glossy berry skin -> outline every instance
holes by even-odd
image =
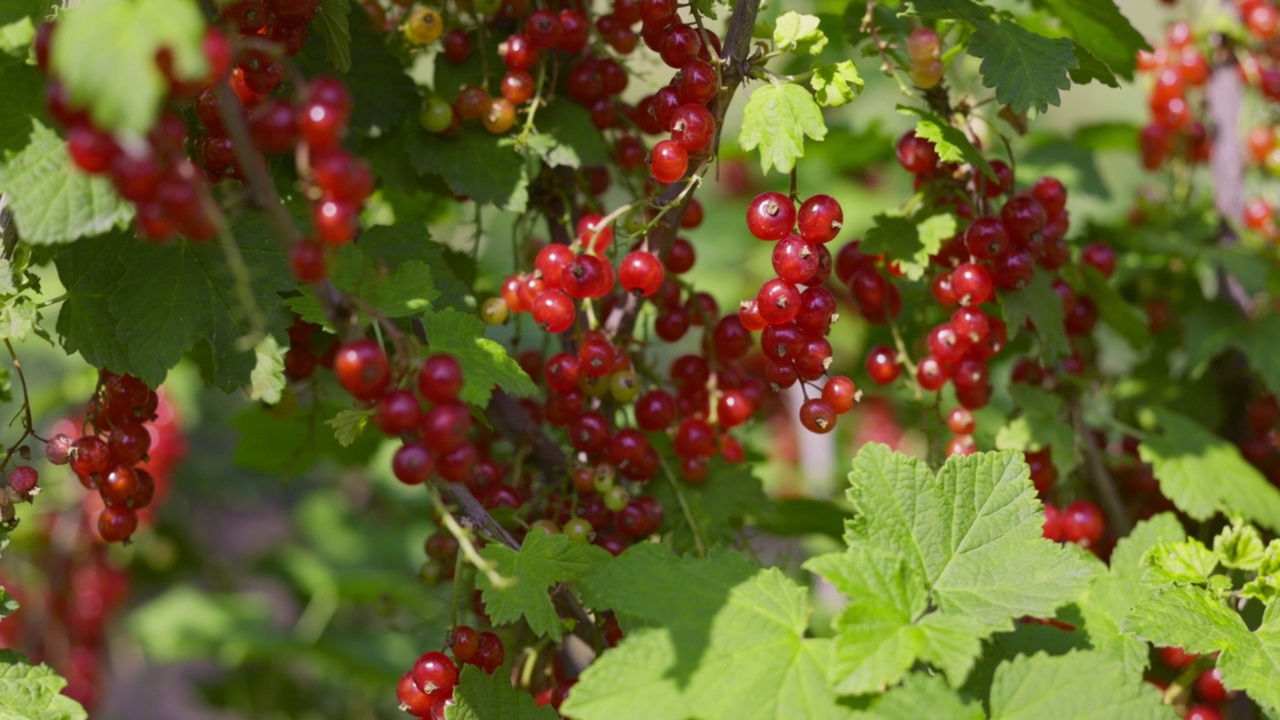
[[[716,127],[714,119],[710,111],[702,104],[688,103],[677,108],[673,113],[670,138],[690,153],[701,151],[709,145],[714,137]]]
[[[1056,542],[1061,542],[1063,539],[1061,517],[1061,511],[1053,505],[1044,504],[1044,519],[1042,529],[1043,538]]]
[[[120,506],[107,506],[99,516],[98,525],[99,534],[107,543],[127,541],[137,529],[138,519],[136,512],[131,508]]]
[[[1179,647],[1163,647],[1158,649],[1159,655],[1162,662],[1171,669],[1176,670],[1181,670],[1185,668],[1195,661],[1198,655],[1190,653]]]
[[[682,102],[702,106],[710,102],[716,95],[719,85],[719,79],[713,67],[708,63],[701,60],[693,60],[683,66],[678,75],[677,94]]]
[[[830,404],[826,400],[819,398],[811,398],[801,405],[799,416],[802,425],[811,432],[824,435],[834,429],[837,421],[837,414]]]
[[[799,292],[795,286],[783,280],[776,278],[767,282],[761,287],[756,299],[762,317],[771,325],[778,325],[792,321],[800,311],[801,297]]]
[[[463,375],[461,366],[454,356],[443,354],[437,354],[424,359],[417,376],[417,387],[422,397],[433,403],[439,404],[455,401],[463,385]]]
[[[296,279],[305,283],[314,283],[324,280],[328,272],[327,262],[323,246],[313,240],[302,240],[293,245],[290,249],[289,257],[291,270]]]
[[[812,243],[799,234],[792,233],[778,242],[774,247],[772,254],[773,269],[780,279],[793,284],[808,284],[818,272],[819,258]]]
[[[381,432],[389,436],[394,436],[411,431],[419,426],[421,419],[421,408],[416,397],[410,391],[400,390],[394,390],[384,394],[378,401],[375,411],[374,422]]]
[[[1009,239],[1003,224],[999,219],[992,217],[983,217],[974,221],[965,233],[964,238],[965,246],[973,257],[984,259],[995,258],[1005,251],[1009,244]]]
[[[31,492],[36,486],[38,482],[38,473],[35,468],[28,466],[20,466],[15,468],[10,472],[7,483],[12,490],[20,495],[24,496]]]
[[[1221,674],[1219,669],[1215,667],[1202,671],[1197,677],[1194,684],[1195,695],[1202,701],[1209,704],[1220,704],[1229,700],[1230,694],[1225,688],[1221,680]]]
[[[1060,519],[1063,539],[1069,542],[1073,542],[1087,547],[1094,545],[1101,539],[1105,530],[1105,523],[1100,510],[1093,503],[1081,500],[1070,504],[1062,509],[1062,515]]]
[[[786,195],[776,192],[765,192],[756,196],[749,205],[747,212],[747,226],[752,235],[761,240],[768,241],[780,240],[792,232],[796,222],[796,211],[794,203]]]
[[[576,310],[573,300],[565,291],[557,289],[541,291],[534,300],[531,311],[535,322],[546,331],[553,334],[558,334],[571,328],[576,317]]]
[[[635,402],[634,409],[637,423],[641,429],[650,432],[656,432],[664,430],[672,424],[676,418],[677,410],[675,402],[671,395],[662,390],[652,390],[641,395]]]
[[[630,253],[623,258],[619,265],[618,282],[626,291],[642,297],[652,296],[662,284],[665,274],[662,262],[652,253],[642,250],[638,250]]]
[[[822,399],[838,414],[843,414],[852,409],[860,394],[853,381],[846,376],[834,376],[829,379],[823,388]]]
[[[990,299],[994,291],[994,282],[990,272],[984,267],[971,263],[963,263],[955,268],[951,275],[951,288],[962,306],[980,305]]]
[[[811,242],[824,244],[834,239],[843,225],[843,210],[839,203],[832,196],[820,194],[810,197],[800,206],[797,216],[797,223],[800,233]]]
[[[373,339],[359,339],[340,347],[334,359],[334,372],[340,384],[354,397],[361,400],[374,400],[384,392],[389,384],[391,376],[389,362],[383,350]]]
[[[674,140],[665,140],[656,144],[653,149],[650,162],[650,170],[654,179],[663,184],[668,184],[683,178],[688,169],[689,161],[687,150]]]
[[[886,385],[895,381],[901,373],[903,367],[897,358],[897,352],[888,346],[880,345],[870,349],[866,356],[866,365],[868,373],[875,384]]]
[[[397,685],[397,699],[403,709],[416,717],[423,718],[428,717],[434,699],[422,690],[413,679],[411,671],[404,673]]]
[[[423,692],[430,694],[451,690],[458,682],[458,672],[453,660],[443,653],[439,652],[428,652],[419,657],[412,669],[412,676],[414,681]]]
[[[900,137],[896,149],[896,156],[901,166],[907,171],[917,175],[923,175],[933,172],[938,166],[939,158],[933,146],[929,141],[919,137],[913,131],[909,131]]]
[[[1115,271],[1116,263],[1115,251],[1110,247],[1101,243],[1091,243],[1083,248],[1081,256],[1082,262],[1095,268],[1105,277],[1111,277]]]
[[[464,663],[470,662],[479,647],[480,634],[470,626],[460,625],[450,631],[446,639],[446,645],[458,661]]]
[[[1188,707],[1183,720],[1224,720],[1223,716],[1219,710],[1209,705],[1194,705]]]
[[[110,451],[107,443],[95,436],[89,435],[74,440],[71,445],[73,455],[70,465],[73,472],[82,477],[88,477],[106,472],[110,469],[111,461]]]

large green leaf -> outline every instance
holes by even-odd
[[[47,665],[33,665],[13,650],[0,650],[0,720],[82,720],[88,717],[86,712],[77,702],[59,693],[67,682]]]
[[[150,384],[157,385],[188,350],[201,341],[211,346],[215,385],[229,392],[250,381],[257,359],[252,347],[240,347],[251,329],[220,246],[215,243],[191,243],[153,244],[115,236],[84,239],[59,254],[55,262],[68,295],[56,324],[65,350],[80,353],[92,365],[134,374]],[[289,321],[279,292],[297,287],[280,246],[263,223],[255,220],[236,229],[237,239],[249,270],[252,295],[269,331],[282,341]]]
[[[762,170],[767,173],[772,167],[783,173],[792,171],[797,159],[804,156],[805,136],[817,142],[823,140],[827,132],[821,110],[811,93],[800,85],[785,83],[760,86],[752,91],[745,106],[739,144],[745,151],[759,150]]]
[[[523,212],[528,200],[528,180],[524,157],[509,144],[503,143],[495,136],[477,128],[464,127],[460,132],[447,136],[430,134],[420,128],[415,129],[409,136],[407,151],[416,170],[423,175],[440,175],[453,192],[464,195],[481,204],[489,204],[515,212]]]
[[[1151,463],[1162,492],[1180,509],[1196,520],[1206,520],[1219,512],[1237,515],[1280,532],[1280,491],[1267,482],[1266,478],[1243,458],[1235,446],[1210,432],[1194,420],[1166,409],[1156,408],[1159,434],[1149,434],[1138,448],[1142,461]]]
[[[1021,113],[1034,109],[1041,113],[1047,112],[1049,105],[1060,105],[1060,91],[1070,87],[1068,72],[1079,66],[1072,41],[1065,38],[1051,39],[1027,30],[1012,20],[1005,19],[1000,22],[982,20],[975,23],[976,29],[969,43],[969,53],[982,59],[979,69],[985,86],[996,90],[997,101],[1010,105],[1014,112]]]
[[[478,574],[477,583],[482,592],[486,611],[495,624],[508,624],[524,617],[533,633],[560,641],[563,629],[549,593],[551,587],[560,583],[576,581],[610,558],[609,554],[598,546],[572,542],[564,534],[549,534],[535,529],[527,534],[519,550],[514,550],[500,543],[490,543],[480,553],[494,565],[499,575],[515,581],[513,586],[502,588],[495,587],[486,574]]]
[[[945,718],[949,720],[985,720],[986,716],[980,704],[968,698],[964,698],[948,687],[940,677],[926,675],[922,673],[914,673],[908,676],[903,684],[876,698],[867,710],[854,715],[855,720],[919,720],[923,718]]]
[[[65,142],[54,132],[37,121],[33,123],[28,119],[29,140],[22,150],[0,165],[0,191],[11,195],[10,207],[23,240],[34,245],[67,243],[82,237],[100,234],[125,225],[134,215],[133,207],[117,196],[106,179],[86,175],[74,167],[68,156]]]
[[[642,543],[598,569],[582,580],[584,599],[593,607],[615,609],[628,633],[619,646],[600,656],[583,674],[562,709],[565,715],[580,720],[645,720],[696,717],[706,720],[740,720],[744,718],[802,718],[824,720],[848,717],[826,684],[824,668],[830,652],[830,641],[804,638],[808,612],[805,591],[776,569],[764,570],[732,552],[717,549],[706,559],[678,558],[662,546]]]
[[[695,532],[706,547],[732,541],[746,518],[767,516],[773,508],[765,495],[760,479],[746,463],[730,464],[717,457],[710,460],[707,479],[697,484],[686,483],[682,480],[670,481],[664,474],[650,482],[647,492],[660,501],[665,509],[664,530],[670,530],[670,541],[678,551],[693,551],[696,547]],[[670,469],[676,466],[669,440],[664,437],[655,437],[654,445]],[[686,504],[697,528],[691,527],[681,507]]]
[[[5,100],[0,106],[0,160],[10,151],[17,151],[27,144],[33,130],[33,119],[43,116],[45,79],[35,67],[11,56],[0,54],[0,87],[4,88]]]
[[[196,0],[94,0],[75,4],[59,15],[57,42],[53,44],[52,69],[65,85],[74,104],[87,108],[96,124],[100,127],[138,136],[145,134],[154,124],[168,91],[168,81],[156,62],[157,53],[163,49],[170,54],[174,76],[185,81],[196,81],[208,74],[208,64],[202,49],[205,20]]]
[[[1144,37],[1134,27],[1112,0],[1034,0],[1034,4],[1057,16],[1073,39],[1106,64],[1117,74],[1127,80],[1133,80],[1137,51],[1150,48]]]
[[[446,720],[557,720],[558,715],[551,707],[538,707],[532,696],[511,684],[501,673],[489,674],[474,665],[464,665],[453,693],[454,703],[445,709]]]
[[[954,687],[962,684],[980,650],[980,640],[997,631],[1013,629],[1012,619],[1026,615],[1043,618],[1078,595],[1097,571],[1077,550],[1057,545],[1042,537],[1042,510],[1029,479],[1029,470],[1018,453],[984,453],[949,459],[936,478],[920,460],[893,452],[883,445],[867,445],[854,459],[849,496],[857,513],[846,528],[847,553],[823,555],[806,564],[848,596],[851,603],[836,620],[837,637],[829,674],[841,693],[865,693],[899,680],[918,659],[942,668]]]

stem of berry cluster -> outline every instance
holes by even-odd
[[[1089,474],[1108,521],[1108,526],[1115,531],[1116,536],[1120,537],[1128,535],[1132,529],[1132,523],[1124,505],[1114,479],[1107,469],[1095,439],[1084,421],[1083,410],[1078,399],[1072,399],[1069,405],[1069,410],[1076,437],[1082,446],[1089,469]]]

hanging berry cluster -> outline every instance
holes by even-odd
[[[1140,143],[1142,163],[1147,170],[1157,170],[1171,156],[1178,155],[1193,163],[1207,162],[1211,143],[1205,124],[1195,117],[1200,99],[1196,95],[1209,78],[1209,67],[1204,55],[1195,45],[1192,30],[1186,22],[1178,22],[1169,27],[1166,46],[1151,52],[1139,52],[1137,69],[1151,75],[1153,80],[1148,103],[1152,120],[1141,130]]]
[[[445,708],[453,704],[452,698],[459,674],[458,665],[474,665],[491,674],[504,663],[505,651],[501,638],[490,632],[479,632],[468,625],[458,625],[447,636],[445,646],[454,656],[438,651],[428,652],[419,657],[411,669],[402,676],[397,687],[397,696],[401,704],[401,709],[417,717],[433,720],[443,720]]]

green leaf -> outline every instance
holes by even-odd
[[[0,6],[0,26],[17,22],[25,18],[29,17],[38,22],[50,9],[50,0],[9,0],[4,4]]]
[[[1161,692],[1142,682],[1135,682],[1124,673],[1120,662],[1102,653],[1076,650],[1057,656],[1039,654],[1017,658],[998,667],[992,686],[990,698],[991,720],[1111,720],[1115,718],[1130,720],[1175,720],[1173,708],[1162,704]]]
[[[32,665],[23,656],[11,650],[0,650],[0,720],[83,720],[89,716],[77,702],[59,693],[67,682],[47,665]]]
[[[1114,72],[1127,80],[1132,80],[1136,64],[1136,55],[1139,50],[1149,50],[1150,46],[1141,33],[1137,31],[1112,0],[1034,0],[1034,4],[1060,19],[1063,27],[1073,39],[1102,61]]]
[[[1147,644],[1120,629],[1131,607],[1153,594],[1142,582],[1143,570],[1142,559],[1151,548],[1161,543],[1182,541],[1186,535],[1178,519],[1172,513],[1163,513],[1138,524],[1129,535],[1118,541],[1111,555],[1109,572],[1092,583],[1077,602],[1084,620],[1090,643],[1094,649],[1122,662],[1126,675],[1139,682],[1148,662]]]
[[[847,60],[834,63],[816,63],[812,69],[813,73],[810,79],[810,86],[813,90],[818,104],[822,107],[839,107],[853,100],[863,88],[864,83],[852,61]]]
[[[1265,477],[1243,459],[1235,446],[1213,434],[1191,419],[1163,408],[1155,408],[1160,434],[1149,434],[1138,449],[1143,462],[1151,463],[1162,492],[1180,509],[1196,520],[1206,520],[1218,512],[1237,515],[1280,532],[1280,491],[1268,483]]]
[[[787,12],[777,18],[773,33],[773,40],[776,50],[798,54],[819,55],[828,43],[828,39],[819,27],[821,21],[817,16],[801,14],[796,12]]]
[[[502,209],[518,212],[524,211],[528,198],[528,180],[524,158],[510,145],[500,144],[498,138],[478,128],[464,127],[461,131],[447,137],[431,136],[420,128],[411,134],[407,151],[416,170],[421,174],[441,175],[453,192],[467,195],[477,203],[494,205]]]
[[[619,646],[600,656],[582,675],[561,711],[578,720],[649,720],[656,717],[738,720],[745,717],[832,720],[849,716],[826,685],[824,669],[830,650],[830,641],[804,638],[808,613],[806,592],[777,569],[762,569],[729,550],[714,550],[707,559],[678,558],[663,546],[641,543],[582,579],[583,598],[591,607],[615,609],[628,633]]]
[[[1157,646],[1178,646],[1197,654],[1219,653],[1217,664],[1223,684],[1228,690],[1242,690],[1271,713],[1280,713],[1280,685],[1275,682],[1280,673],[1280,604],[1273,601],[1256,630],[1251,632],[1239,615],[1213,596],[1210,591],[1198,586],[1170,586],[1136,606],[1126,620],[1126,629]]]
[[[1241,521],[1237,518],[1214,538],[1213,553],[1225,567],[1250,572],[1257,572],[1265,557],[1266,548],[1256,528]]]
[[[1065,138],[1055,134],[1034,134],[1030,139],[1031,147],[1018,158],[1018,171],[1034,176],[1051,175],[1060,179],[1073,193],[1077,192],[1106,200],[1111,198],[1111,193],[1099,169],[1095,150],[1080,141],[1081,134],[1077,133],[1076,138]]]
[[[821,142],[827,132],[821,110],[811,94],[802,86],[794,84],[769,84],[757,88],[751,92],[746,105],[739,140],[740,147],[748,152],[759,148],[762,169],[766,174],[772,167],[783,173],[792,171],[797,159],[804,156],[804,137]]]
[[[348,22],[350,10],[350,0],[322,0],[315,19],[315,25],[324,41],[327,58],[339,72],[346,73],[352,68],[352,62],[350,45],[351,37]]]
[[[51,70],[64,83],[73,104],[86,108],[98,127],[137,136],[145,134],[155,122],[168,91],[168,81],[156,61],[156,53],[165,48],[171,55],[174,76],[184,81],[198,81],[208,73],[208,64],[202,48],[205,20],[195,0],[95,0],[77,4],[60,13],[58,21],[58,41],[52,45]]]
[[[904,275],[910,279],[917,280],[922,277],[929,264],[929,257],[938,252],[944,242],[956,234],[956,217],[946,213],[905,217],[899,215],[880,213],[873,218],[874,225],[866,232],[861,247],[864,253],[886,255],[898,264]]]
[[[59,253],[55,261],[68,296],[59,315],[57,329],[66,352],[80,352],[90,364],[137,376],[154,387],[197,341],[211,345],[215,385],[229,392],[249,382],[258,359],[252,349],[239,347],[241,342],[251,331],[220,245],[213,243],[145,243],[129,238],[110,236],[85,239]],[[252,293],[271,334],[282,340],[288,320],[280,293],[297,287],[281,247],[262,221],[255,220],[236,228],[237,240],[249,270]]]
[[[100,234],[127,224],[134,215],[133,207],[117,196],[106,179],[84,174],[73,166],[68,156],[65,143],[50,129],[36,121],[28,143],[23,150],[0,165],[0,192],[8,193],[11,198],[10,206],[23,240],[33,246],[66,243],[83,237]]]
[[[1189,538],[1178,542],[1165,542],[1153,546],[1144,557],[1143,563],[1148,568],[1142,579],[1149,585],[1156,585],[1174,583],[1207,584],[1218,563],[1218,559],[1214,553],[1196,538]]]
[[[128,619],[130,635],[140,644],[150,659],[159,662],[170,662],[200,658],[207,659],[230,640],[269,630],[269,608],[265,599],[247,594],[215,594],[202,591],[187,585],[178,585],[167,589],[164,593],[133,610]]]
[[[998,102],[1010,105],[1013,111],[1020,114],[1035,108],[1040,114],[1047,112],[1049,105],[1060,105],[1059,91],[1067,89],[1071,84],[1066,74],[1079,66],[1072,41],[1065,38],[1050,39],[1032,32],[1009,20],[998,23],[988,20],[975,22],[975,31],[969,42],[969,53],[982,59],[979,69],[984,86],[995,89]]]
[[[511,394],[522,396],[533,396],[538,388],[502,345],[483,337],[484,325],[478,317],[452,309],[426,313],[425,322],[427,341],[432,352],[442,352],[454,355],[464,369],[464,385],[459,397],[464,401],[477,406],[486,405],[495,386]]]
[[[1267,314],[1262,317],[1245,325],[1230,335],[1231,344],[1240,350],[1247,358],[1251,367],[1258,373],[1272,393],[1280,393],[1280,315]]]
[[[759,478],[747,463],[730,464],[715,456],[710,460],[707,479],[695,485],[680,480],[673,482],[663,475],[649,483],[648,492],[670,510],[665,516],[664,527],[671,532],[670,542],[677,550],[688,551],[695,549],[694,532],[680,507],[687,505],[696,525],[696,530],[704,545],[711,546],[732,541],[746,518],[767,516],[772,509]],[[674,455],[667,438],[655,438],[654,446],[670,467],[674,469]]]
[[[4,87],[5,102],[0,104],[0,159],[4,158],[7,152],[20,150],[28,141],[32,133],[33,119],[43,118],[44,90],[46,80],[34,66],[16,58],[0,55],[0,87]]]
[[[1045,364],[1051,366],[1071,353],[1071,345],[1065,331],[1065,317],[1061,298],[1054,292],[1049,272],[1036,272],[1026,287],[1016,291],[1000,293],[1000,301],[1006,325],[1011,331],[1022,328],[1028,319],[1032,322],[1040,344],[1040,354]]]
[[[344,448],[349,447],[359,438],[373,414],[373,410],[357,410],[343,409],[324,424],[333,428],[335,440]]]
[[[908,106],[899,106],[898,111],[903,114],[916,115],[919,119],[915,130],[915,134],[931,142],[940,159],[948,162],[967,163],[984,174],[993,181],[997,179],[993,169],[983,155],[973,144],[963,132],[941,117],[920,109]]]
[[[861,693],[898,681],[915,661],[923,659],[944,670],[954,687],[962,683],[980,650],[978,641],[996,631],[1013,629],[1012,619],[1026,615],[1045,617],[1079,593],[1097,571],[1077,552],[1042,538],[1043,515],[1025,464],[1017,453],[981,453],[962,458],[950,457],[936,478],[920,460],[893,452],[883,445],[866,445],[854,459],[849,497],[857,513],[847,526],[848,553],[820,556],[807,564],[850,597],[851,604],[836,620],[837,633],[830,674],[840,692]]]
[[[1014,384],[1009,387],[1009,392],[1021,413],[998,430],[995,439],[996,448],[1002,450],[1034,451],[1049,447],[1054,467],[1060,477],[1066,478],[1078,465],[1078,458],[1074,451],[1075,437],[1069,419],[1064,417],[1063,402],[1059,396],[1025,384]]]
[[[1139,350],[1145,349],[1150,342],[1150,335],[1145,318],[1127,302],[1099,271],[1089,265],[1082,265],[1080,269],[1078,288],[1095,302],[1101,318],[1132,347]]]
[[[1119,88],[1119,81],[1112,72],[1110,68],[1081,44],[1073,42],[1073,52],[1078,63],[1077,67],[1067,71],[1071,81],[1077,84],[1086,84],[1095,80],[1113,88]]]
[[[1256,576],[1242,587],[1240,592],[1243,597],[1255,599],[1268,604],[1274,604],[1276,598],[1280,596],[1280,539],[1273,539],[1267,546],[1259,562]]]
[[[560,716],[549,706],[539,707],[530,694],[514,686],[500,673],[492,674],[486,673],[477,666],[468,664],[463,667],[453,693],[454,703],[445,708],[445,717],[449,720],[555,720]]]
[[[395,318],[415,315],[427,310],[440,295],[434,284],[432,269],[421,259],[367,257],[364,241],[345,246],[339,252],[332,278],[334,285],[342,291],[355,294],[386,317]],[[309,312],[318,312],[318,303],[314,310],[309,307],[314,303],[303,303]],[[425,244],[420,240],[417,244],[420,251]],[[421,232],[424,241],[427,233]]]
[[[876,698],[865,712],[857,713],[854,720],[919,720],[923,718],[945,718],[949,720],[985,720],[986,716],[980,704],[966,697],[962,697],[948,687],[940,677],[916,673],[908,674],[903,684]]]
[[[260,401],[273,405],[279,402],[286,385],[284,370],[284,350],[274,337],[267,335],[255,347],[256,363],[250,375],[248,391],[251,400]]]
[[[0,619],[12,614],[19,609],[19,604],[15,598],[7,592],[4,588],[0,587]]]
[[[480,554],[492,563],[500,575],[516,582],[508,588],[496,588],[485,573],[477,574],[477,584],[482,593],[486,611],[496,624],[507,624],[524,618],[533,632],[540,636],[549,636],[557,642],[563,638],[563,628],[549,593],[551,587],[560,583],[575,582],[611,558],[606,551],[592,544],[575,543],[563,534],[549,534],[537,530],[529,532],[519,549],[514,550],[500,543],[489,543]]]
[[[610,154],[601,136],[592,123],[590,111],[577,103],[553,103],[537,113],[537,133],[530,137],[529,144],[534,151],[547,165],[577,168],[585,166],[602,165],[609,163]]]
[[[773,502],[773,511],[752,525],[767,533],[786,537],[791,536],[822,535],[838,540],[842,537],[844,520],[848,513],[846,509],[834,502],[809,498],[779,498]]]
[[[398,42],[399,34],[374,31],[365,17],[357,17],[353,23],[348,17],[349,49],[349,69],[343,71],[343,79],[352,94],[351,128],[366,134],[378,134],[398,128],[408,119],[416,119],[421,97],[415,84],[406,71],[404,64],[388,47],[388,42]],[[332,74],[336,62],[333,53],[339,50],[330,47],[330,32],[334,33],[332,42],[343,43],[338,24],[342,15],[327,16],[323,9],[316,19],[322,32],[314,33],[296,59],[306,75]],[[334,12],[340,12],[341,8],[335,3]]]

